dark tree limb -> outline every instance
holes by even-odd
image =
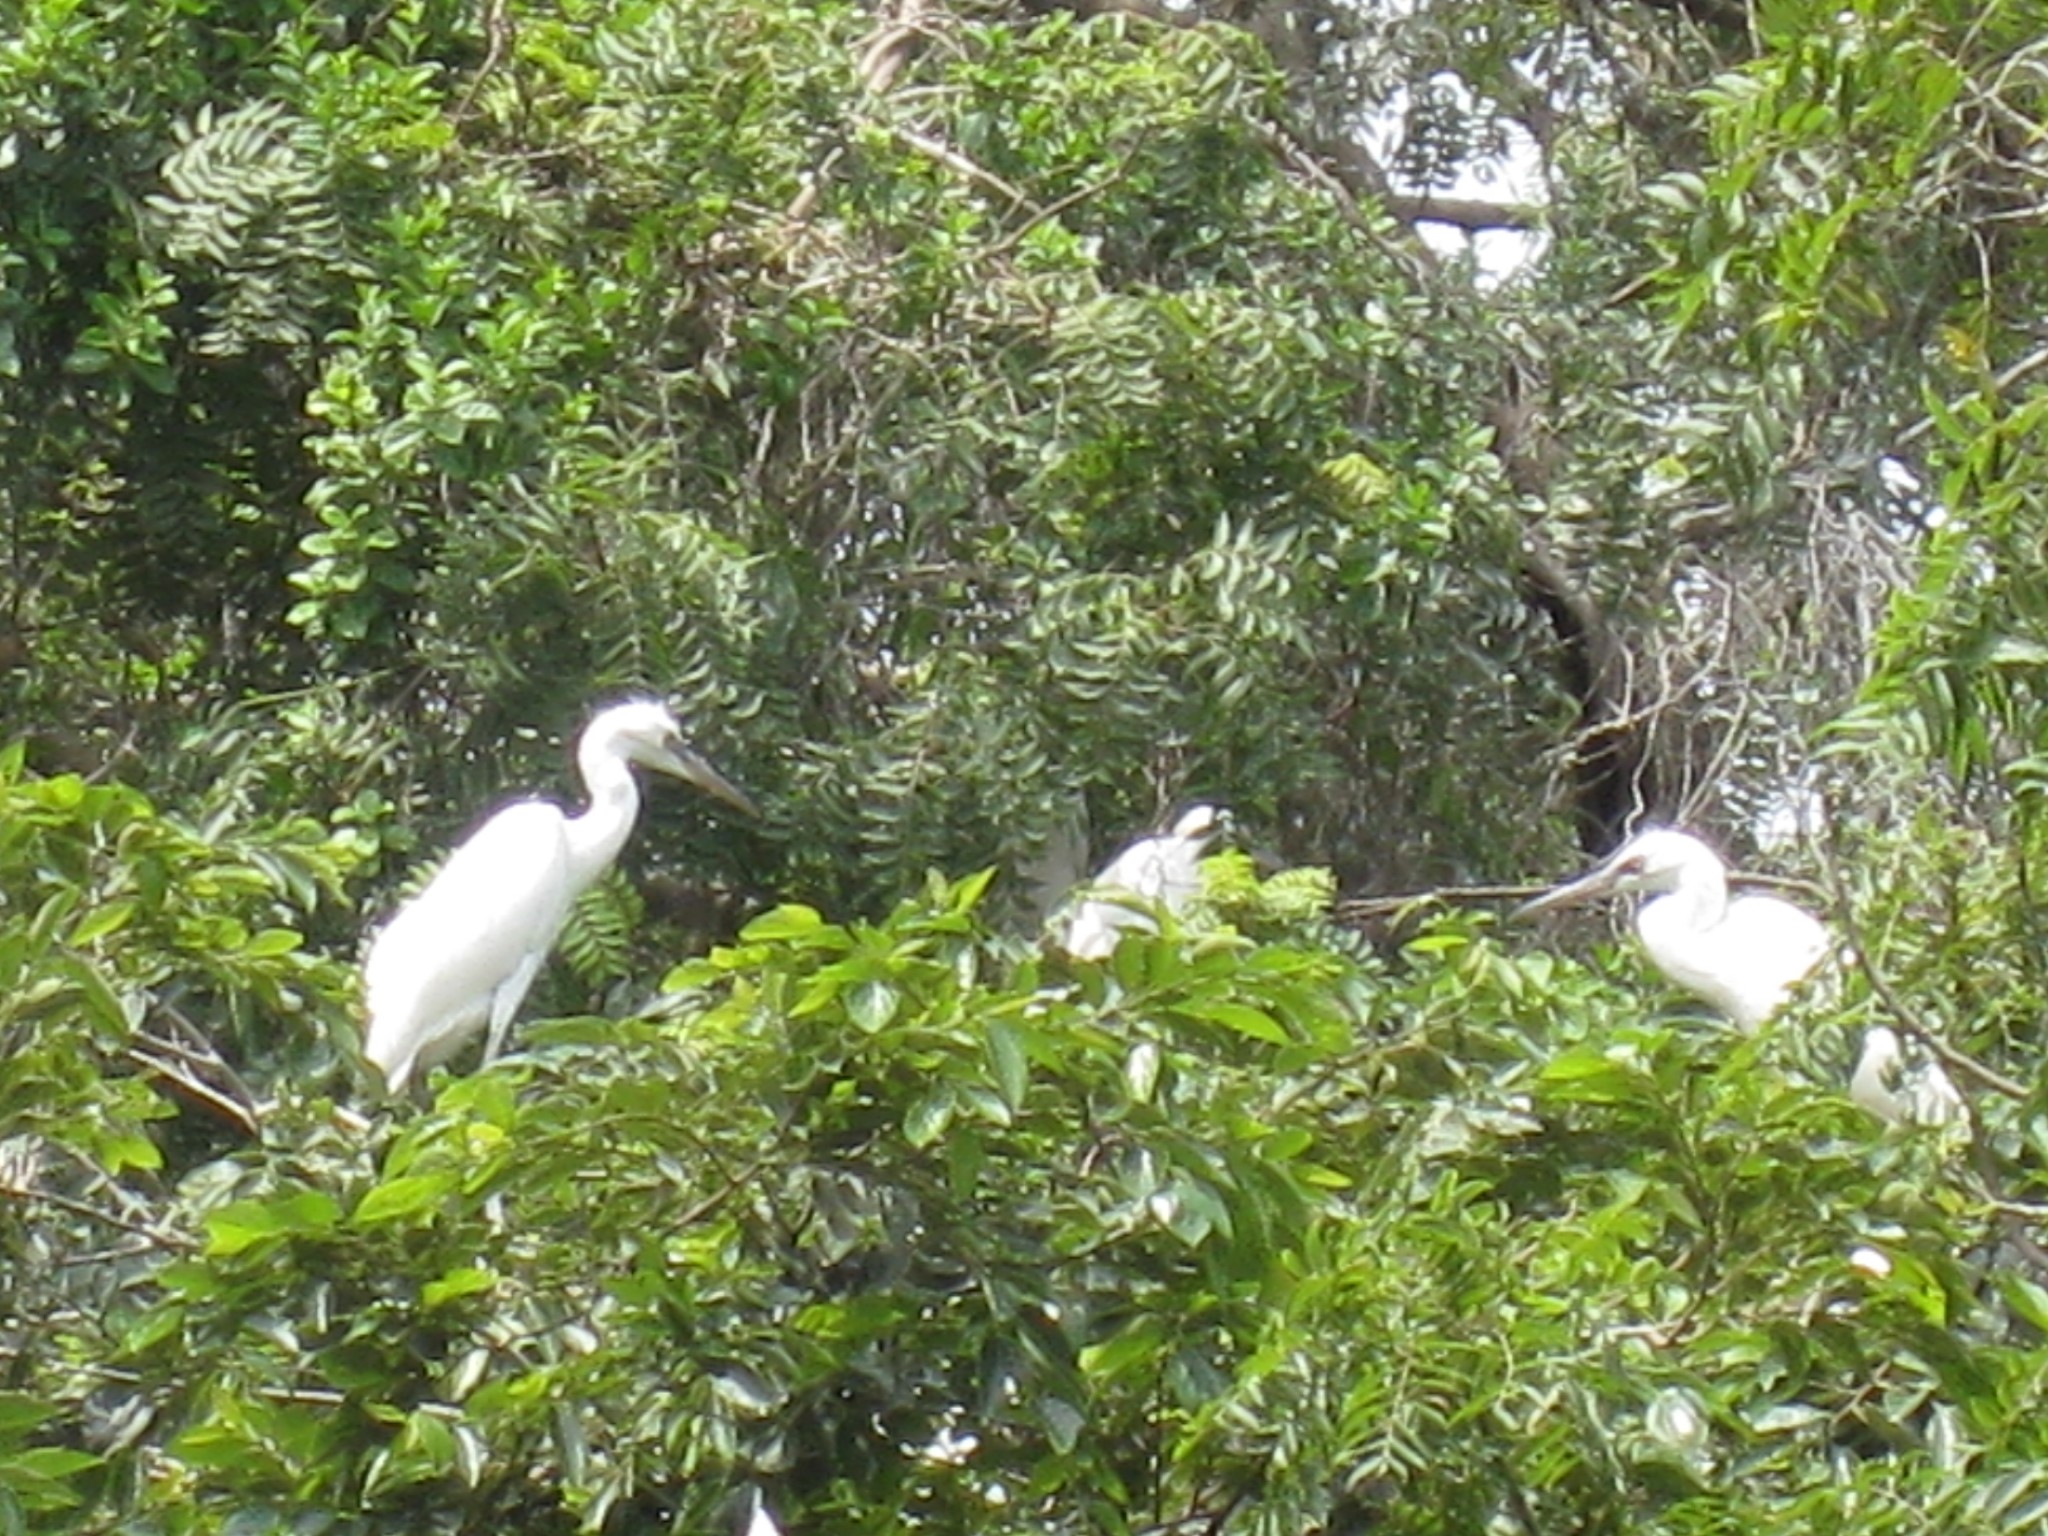
[[[1750,29],[1749,8],[1739,0],[1639,0],[1646,8],[1683,15],[1702,27],[1722,33],[1747,35]]]
[[[1547,618],[1559,643],[1559,664],[1567,690],[1580,702],[1572,743],[1573,810],[1581,848],[1591,857],[1602,857],[1621,844],[1657,798],[1650,750],[1648,720],[1630,707],[1632,659],[1596,602],[1573,578],[1533,528],[1524,538],[1520,575],[1529,602]]]

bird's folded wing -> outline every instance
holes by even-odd
[[[549,946],[569,904],[567,854],[562,812],[545,802],[526,801],[504,808],[457,849],[425,889],[405,905],[375,939],[364,970],[374,1024],[399,1014],[430,1030],[442,1018],[460,1017],[487,1004],[491,993],[515,972],[524,958]]]
[[[1199,890],[1198,853],[1184,841],[1163,836],[1140,840],[1118,856],[1091,882],[1098,891],[1123,891],[1151,903],[1163,903],[1175,911]]]

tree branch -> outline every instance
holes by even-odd
[[[194,1240],[179,1232],[152,1227],[49,1190],[0,1185],[0,1195],[41,1203],[85,1219],[101,1223],[140,1238],[157,1247],[188,1252],[199,1246]]]
[[[1495,229],[1539,231],[1547,227],[1545,211],[1537,206],[1512,203],[1498,203],[1482,199],[1442,197],[1431,194],[1414,195],[1386,193],[1380,199],[1390,213],[1406,222],[1431,222],[1451,225],[1472,231]]]
[[[1332,909],[1333,919],[1349,926],[1359,926],[1383,918],[1396,916],[1413,907],[1431,905],[1474,906],[1506,901],[1520,901],[1530,899],[1550,889],[1550,884],[1533,884],[1449,886],[1383,896],[1353,898],[1337,902]]]
[[[1738,0],[1640,0],[1646,7],[1684,15],[1701,26],[1720,32],[1747,35],[1750,25],[1748,8]]]

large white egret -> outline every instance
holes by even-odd
[[[1129,931],[1158,932],[1158,923],[1148,905],[1179,915],[1201,890],[1200,860],[1229,826],[1228,813],[1209,805],[1196,805],[1185,812],[1167,832],[1142,838],[1125,849],[1088,884],[1089,894],[1078,902],[1058,937],[1059,946],[1076,959],[1099,961],[1111,956],[1122,933]]]
[[[484,1062],[497,1056],[516,1011],[562,927],[572,900],[612,863],[636,822],[641,793],[630,766],[636,763],[680,778],[734,806],[753,813],[751,801],[685,744],[679,724],[664,704],[637,699],[604,709],[589,722],[578,741],[577,761],[591,804],[578,816],[542,800],[522,800],[500,810],[455,850],[425,889],[406,903],[374,939],[364,969],[369,1016],[364,1052],[397,1093],[419,1072],[450,1057],[488,1023]]]
[[[1909,1058],[1898,1034],[1888,1027],[1874,1026],[1865,1032],[1859,1058],[1850,1080],[1849,1093],[1851,1100],[1892,1125],[1945,1126],[1960,1123],[1966,1114],[1964,1098],[1942,1066],[1932,1059]]]
[[[1588,873],[1522,905],[1513,915],[1517,918],[1618,893],[1649,893],[1634,917],[1636,931],[1653,964],[1671,981],[1709,1003],[1746,1032],[1754,1032],[1784,1003],[1792,988],[1811,973],[1831,947],[1827,931],[1817,919],[1790,902],[1758,894],[1729,899],[1726,868],[1720,858],[1700,840],[1671,828],[1651,828],[1640,832]]]

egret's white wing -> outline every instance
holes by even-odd
[[[1708,1001],[1745,1030],[1755,1030],[1783,1004],[1792,987],[1812,972],[1830,949],[1829,933],[1817,919],[1791,903],[1767,896],[1745,896],[1730,902],[1721,921],[1704,928],[1690,926],[1682,906],[1669,898],[1648,904],[1639,916],[1638,930],[1654,962],[1674,981]]]
[[[1887,1027],[1875,1026],[1866,1031],[1860,1056],[1851,1077],[1849,1096],[1857,1104],[1889,1123],[1936,1127],[1962,1124],[1967,1114],[1964,1098],[1938,1060],[1910,1060],[1897,1034]]]
[[[1857,1062],[1852,1072],[1848,1091],[1851,1101],[1888,1123],[1900,1123],[1907,1117],[1898,1090],[1898,1080],[1902,1063],[1902,1051],[1897,1035],[1888,1028],[1879,1026],[1866,1030]]]
[[[1061,947],[1077,959],[1096,961],[1107,959],[1113,952],[1121,934],[1127,930],[1156,931],[1156,925],[1150,917],[1119,900],[1088,898],[1077,903],[1066,925]]]
[[[1946,1126],[1963,1124],[1967,1118],[1967,1107],[1963,1096],[1953,1080],[1938,1061],[1929,1060],[1916,1063],[1908,1067],[1904,1090],[1907,1110],[1913,1124],[1925,1126]]]
[[[1773,897],[1750,895],[1732,900],[1720,929],[1721,941],[1737,954],[1747,956],[1759,987],[1769,987],[1774,998],[1781,1001],[1791,988],[1814,972],[1832,948],[1829,933],[1820,921],[1796,905]]]
[[[1120,853],[1089,884],[1100,895],[1081,900],[1068,923],[1061,947],[1078,959],[1095,960],[1107,959],[1124,931],[1157,932],[1156,920],[1141,907],[1145,904],[1164,906],[1169,912],[1180,913],[1200,890],[1200,845],[1190,839],[1166,835],[1142,838]]]
[[[383,1071],[393,1091],[401,1088],[416,1068],[451,1056],[485,1021],[495,1002],[508,1018],[524,993],[565,917],[570,898],[568,850],[563,812],[545,802],[523,801],[499,811],[456,850],[426,888],[405,905],[375,939],[364,968],[370,1019],[364,1054]]]
[[[1128,891],[1147,901],[1163,905],[1178,914],[1200,889],[1199,848],[1187,841],[1170,835],[1143,839],[1124,852],[1099,876],[1096,884]]]

